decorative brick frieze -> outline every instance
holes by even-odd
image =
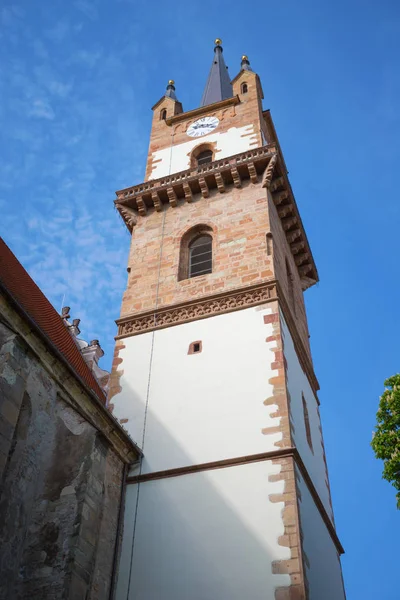
[[[173,304],[159,307],[156,311],[152,310],[123,317],[117,320],[118,329],[117,340],[155,330],[177,325],[199,319],[206,318],[229,312],[278,300],[280,308],[284,314],[285,320],[290,332],[301,364],[319,403],[317,395],[319,385],[308,353],[297,330],[295,322],[280,286],[276,279],[264,283],[238,289],[238,290],[211,295],[189,302]],[[120,391],[115,385],[114,366],[111,377],[110,398]],[[114,356],[118,358],[119,348],[117,344]],[[266,317],[279,320],[278,314]]]
[[[231,292],[217,294],[193,301],[189,303],[176,304],[168,307],[161,307],[155,311],[153,310],[122,318],[117,321],[118,327],[117,339],[139,334],[149,331],[176,325],[191,321],[261,304],[277,298],[276,282],[272,281]]]

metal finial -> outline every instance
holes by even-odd
[[[175,85],[174,87],[175,81],[171,79],[168,82],[167,88],[166,89],[165,96],[169,97],[174,100],[177,100],[175,93]]]
[[[242,70],[247,70],[251,71],[250,63],[247,55],[242,55],[241,66]]]
[[[215,43],[216,46],[221,46],[222,44],[222,40],[220,38],[216,38],[214,43]]]

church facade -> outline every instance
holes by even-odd
[[[109,407],[144,454],[131,469],[126,484],[124,527],[116,589],[116,600],[289,600],[341,600],[345,598],[340,561],[342,549],[335,527],[319,410],[318,385],[312,362],[303,293],[318,281],[317,271],[287,174],[287,170],[270,112],[263,110],[261,81],[244,55],[238,75],[231,82],[224,61],[221,40],[216,40],[212,65],[200,107],[184,113],[172,80],[154,108],[145,182],[117,192],[116,207],[132,235],[128,266],[128,283],[122,302],[109,395]]]

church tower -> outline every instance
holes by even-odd
[[[164,95],[154,106],[145,182],[117,192],[116,207],[132,235],[128,266],[128,283],[122,300],[110,392],[110,408],[143,451],[142,460],[132,467],[127,479],[123,533],[116,590],[116,600],[344,600],[340,558],[343,550],[335,530],[319,411],[318,382],[313,369],[303,292],[318,281],[318,274],[293,193],[270,112],[262,108],[262,85],[247,56],[242,57],[240,72],[230,81],[220,40],[216,40],[212,64],[200,107],[184,112],[171,79]]]

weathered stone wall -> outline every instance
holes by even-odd
[[[97,600],[108,599],[111,581],[121,493],[123,462],[111,448],[110,443],[78,410],[79,397],[71,398],[35,353],[8,320],[0,322],[0,562],[0,597],[6,599],[52,599]]]

